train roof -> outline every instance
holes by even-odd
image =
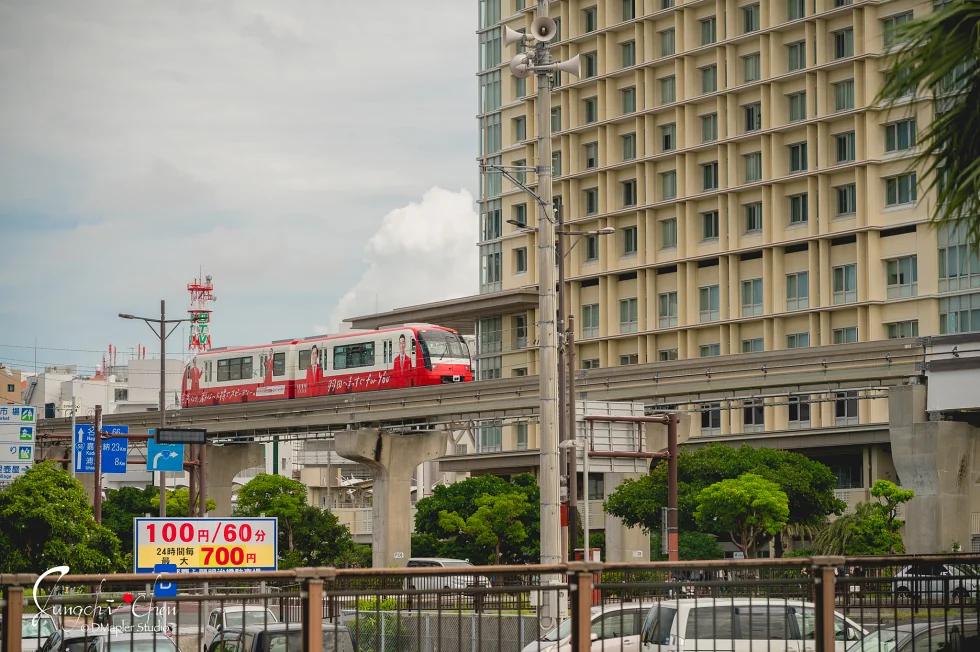
[[[326,341],[341,340],[356,337],[361,337],[371,334],[380,334],[400,331],[406,329],[436,329],[457,332],[453,329],[433,324],[412,323],[399,326],[388,327],[374,330],[368,330],[339,334],[332,334],[299,338],[291,338],[274,340],[270,343],[255,345],[237,346],[215,347],[194,357],[207,356],[211,354],[220,354],[267,349],[276,349],[302,343],[314,343]]]

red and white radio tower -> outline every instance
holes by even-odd
[[[191,326],[188,351],[204,352],[211,349],[210,327],[211,303],[217,299],[212,293],[213,287],[211,275],[204,277],[203,283],[200,277],[188,284],[187,288],[191,296],[191,302],[189,310],[190,324]]]

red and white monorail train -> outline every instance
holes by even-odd
[[[296,398],[472,381],[472,362],[467,344],[454,330],[432,325],[408,325],[389,329],[275,342],[267,345],[214,349],[197,355],[186,369],[182,402],[184,407]]]

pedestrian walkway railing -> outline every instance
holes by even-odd
[[[0,575],[1,652],[402,652],[681,652],[689,651],[880,652],[979,650],[978,611],[980,604],[980,555],[956,555],[791,559],[723,560],[673,563],[575,563],[551,566],[500,566],[457,568],[344,569],[312,568],[273,572],[214,573],[159,575],[46,575]]]

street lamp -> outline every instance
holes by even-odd
[[[167,320],[165,314],[165,301],[161,300],[160,307],[161,311],[159,319],[137,316],[127,313],[119,313],[119,317],[123,319],[144,321],[160,340],[160,386],[159,400],[160,422],[161,429],[166,427],[166,340],[174,331],[179,323],[189,321],[187,318]],[[160,517],[166,517],[166,483],[164,471],[159,471],[160,477],[160,504],[159,513]],[[166,329],[168,324],[175,324],[168,333]],[[159,324],[159,334],[154,328],[152,324]]]

